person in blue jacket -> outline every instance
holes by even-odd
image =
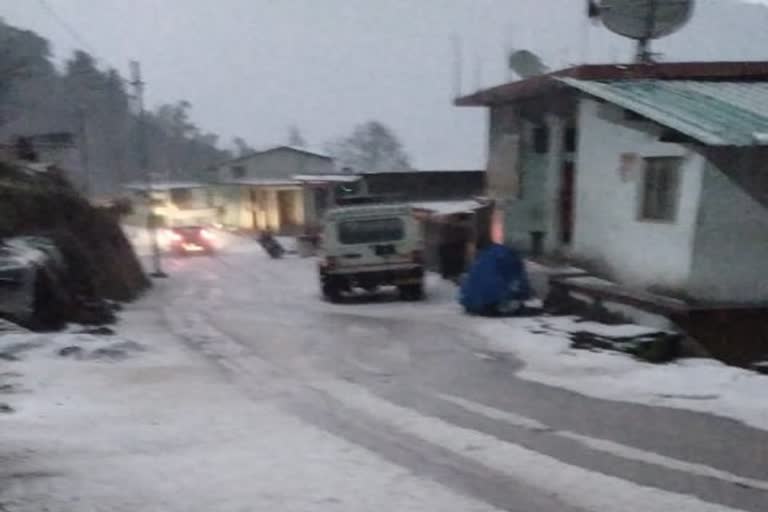
[[[462,284],[460,292],[460,302],[467,313],[493,316],[514,314],[523,308],[525,301],[531,298],[531,290],[523,259],[518,252],[505,245],[491,243],[479,252]]]

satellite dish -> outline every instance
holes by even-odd
[[[530,77],[547,73],[549,70],[538,55],[528,50],[514,50],[509,53],[507,64],[509,68],[522,78],[525,79]]]
[[[622,36],[638,41],[638,59],[642,62],[651,62],[651,55],[649,48],[649,41],[672,34],[686,24],[691,17],[693,12],[694,0],[603,0],[599,6],[600,17],[606,28]]]

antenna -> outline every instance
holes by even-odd
[[[590,15],[596,7],[603,23],[609,30],[620,35],[637,41],[637,49],[636,58],[639,63],[653,63],[653,55],[650,49],[650,41],[672,34],[687,23],[692,15],[694,6],[694,0],[602,0],[598,6],[590,2]]]
[[[482,67],[483,63],[478,53],[475,53],[474,58],[474,74],[475,88],[478,90],[482,88],[483,78],[483,71]]]
[[[460,36],[454,33],[451,40],[452,42],[454,73],[454,97],[459,97],[462,93],[462,85],[463,80],[462,73],[462,48]]]

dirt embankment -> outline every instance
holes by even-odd
[[[0,161],[0,243],[9,237],[28,236],[45,237],[54,243],[63,260],[63,270],[57,271],[57,277],[37,284],[35,308],[40,325],[33,326],[51,328],[66,322],[100,323],[111,320],[106,301],[129,301],[135,299],[149,284],[132,247],[124,235],[114,214],[105,209],[94,207],[76,192],[60,174],[54,171],[36,172]]]

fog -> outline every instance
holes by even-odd
[[[310,145],[321,147],[327,141],[349,132],[355,124],[371,119],[383,121],[401,138],[416,168],[479,168],[485,166],[484,111],[452,107],[454,94],[509,80],[504,57],[509,48],[527,48],[539,53],[551,68],[587,61],[625,61],[631,58],[631,44],[586,21],[584,2],[573,0],[396,0],[379,1],[318,0],[163,0],[120,1],[116,0],[4,0],[0,15],[9,23],[35,31],[51,41],[58,62],[80,47],[99,58],[101,65],[116,67],[126,75],[130,58],[142,61],[150,106],[183,98],[192,103],[192,119],[206,130],[219,134],[226,143],[238,135],[257,148],[285,141],[290,124],[298,126]],[[687,28],[655,45],[665,60],[768,59],[768,8],[730,0],[699,0],[695,17]],[[456,60],[452,40],[461,42],[462,91],[456,91]]]

